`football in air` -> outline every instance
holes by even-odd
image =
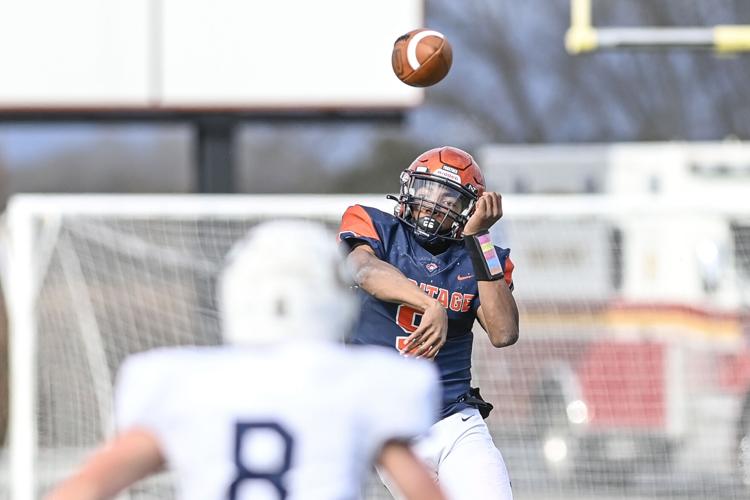
[[[401,36],[395,41],[392,53],[392,67],[395,74],[403,83],[416,87],[427,87],[435,84],[442,80],[449,72],[452,62],[452,48],[446,37],[440,32],[428,29],[415,29]]]

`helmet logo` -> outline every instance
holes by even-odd
[[[473,194],[476,195],[478,192],[477,187],[472,184],[467,184],[465,188]]]
[[[458,174],[458,170],[457,169],[447,165],[443,165],[441,168],[444,170],[446,170],[449,172],[456,174]]]
[[[444,178],[457,183],[461,185],[461,179],[459,175],[448,171],[444,167],[435,171],[433,175]]]

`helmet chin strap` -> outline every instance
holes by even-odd
[[[452,241],[438,235],[426,235],[417,230],[415,230],[413,234],[418,243],[429,252],[435,255],[444,252],[450,245]]]
[[[436,254],[440,253],[447,249],[450,244],[450,240],[446,239],[446,235],[434,231],[441,223],[433,217],[425,216],[416,220],[414,234],[415,238],[420,244],[420,245],[431,253]]]

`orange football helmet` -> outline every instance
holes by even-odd
[[[424,241],[433,242],[440,240],[458,240],[466,223],[473,212],[478,199],[485,191],[484,176],[472,156],[463,150],[453,147],[445,146],[424,152],[403,171],[400,177],[400,193],[398,197],[390,197],[400,202],[395,211],[395,215],[414,228],[415,235]]]

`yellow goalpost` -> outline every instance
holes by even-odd
[[[655,27],[651,26],[635,27],[595,27],[592,22],[592,0],[570,0],[571,23],[565,38],[565,47],[569,54],[580,54],[605,49],[648,48],[673,48],[677,47],[713,50],[718,53],[734,53],[750,51],[750,25],[728,25],[681,27]]]

